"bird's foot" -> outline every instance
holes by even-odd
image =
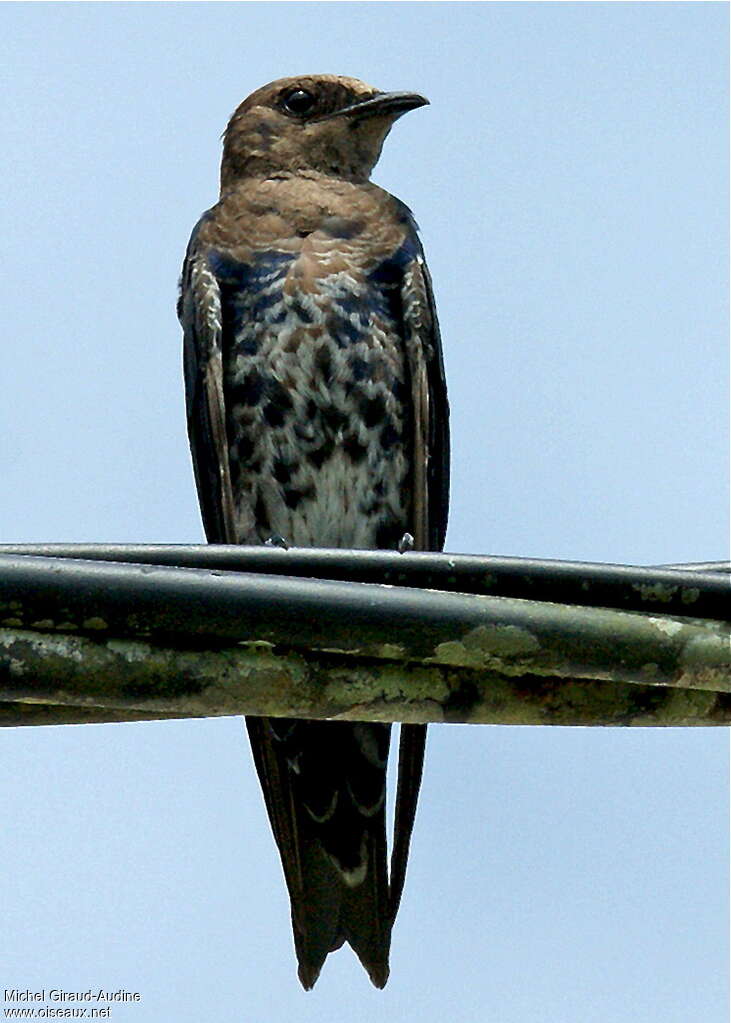
[[[408,532],[403,535],[398,544],[398,550],[401,554],[414,549],[414,536]]]
[[[290,544],[284,537],[279,534],[272,534],[265,542],[265,546],[280,548],[286,550],[290,549]]]

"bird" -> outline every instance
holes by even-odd
[[[282,78],[256,90],[236,108],[224,132],[219,201],[195,224],[187,250],[179,286],[178,314],[183,330],[187,426],[200,509],[208,543],[397,550],[441,550],[445,540],[449,487],[449,414],[442,350],[431,281],[414,217],[407,206],[369,180],[394,121],[429,101],[414,92],[383,92],[353,77],[319,74]],[[402,894],[424,758],[426,725],[401,725],[390,877],[386,833],[386,777],[391,725],[373,722],[315,721],[246,717],[253,757],[288,888],[299,979],[306,990],[315,984],[327,955],[348,942],[377,988],[388,980],[391,933]]]

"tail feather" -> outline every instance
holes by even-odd
[[[292,924],[299,979],[306,990],[311,989],[318,978],[327,955],[341,946],[344,939],[340,926],[341,885],[329,857],[317,845],[310,843],[302,850],[301,865],[302,889],[295,894],[289,885],[292,917]]]
[[[392,922],[389,913],[386,828],[385,823],[385,806],[381,805],[372,827],[367,833],[366,872],[364,881],[356,887],[342,886],[339,925],[341,932],[368,973],[375,987],[384,988],[389,975],[389,958]]]

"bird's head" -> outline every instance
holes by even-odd
[[[383,143],[394,121],[404,113],[428,103],[423,96],[404,92],[382,92],[356,79],[331,75],[308,75],[277,80],[259,89],[242,102],[231,118],[225,132],[221,176],[222,191],[229,189],[241,178],[274,176],[312,171],[355,181],[366,181],[379,156]]]

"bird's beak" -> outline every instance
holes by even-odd
[[[426,98],[418,94],[405,92],[387,92],[380,93],[317,119],[324,120],[337,116],[345,116],[351,119],[360,119],[378,116],[387,116],[395,119],[408,111],[430,103]]]

